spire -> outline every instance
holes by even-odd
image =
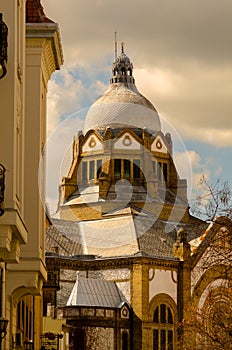
[[[124,54],[124,42],[122,42],[121,45],[121,53]]]
[[[117,58],[117,32],[115,32],[115,62]]]
[[[133,65],[130,60],[128,56],[125,54],[124,49],[124,44],[122,41],[121,46],[121,53],[117,58],[117,41],[116,34],[117,34],[115,31],[115,61],[113,64],[112,69],[112,73],[111,84],[116,83],[130,83],[134,85],[135,81],[132,74],[133,72]]]

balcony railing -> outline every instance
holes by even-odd
[[[7,39],[8,33],[8,29],[5,23],[3,22],[2,17],[3,16],[1,12],[0,14],[0,79],[4,77],[6,75],[7,71],[6,65],[8,56],[7,55],[7,50],[8,46]]]
[[[1,217],[4,213],[4,204],[3,206],[4,200],[5,183],[5,168],[1,163],[0,165],[0,215]]]

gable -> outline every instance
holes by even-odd
[[[93,134],[89,136],[89,137],[84,144],[82,148],[82,152],[87,152],[98,151],[102,150],[102,144],[98,138]]]
[[[156,152],[166,153],[167,155],[168,151],[167,148],[164,142],[160,136],[158,136],[153,142],[151,146],[151,151]]]
[[[128,133],[125,133],[116,141],[114,145],[114,149],[139,150],[140,150],[141,146],[139,142],[132,136]]]

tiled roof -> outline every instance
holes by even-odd
[[[138,213],[135,210],[122,212],[114,217],[107,216],[100,220],[76,222],[56,219],[52,219],[53,225],[47,229],[47,251],[53,251],[54,247],[58,247],[59,254],[67,256],[86,254],[91,254],[103,257],[113,257],[132,256],[139,253],[155,257],[164,258],[173,258],[173,246],[175,242],[177,234],[177,230],[182,226],[187,232],[189,241],[202,235],[208,225],[203,222],[191,216],[188,223],[165,222],[154,218],[154,216]]]
[[[60,255],[69,256],[83,254],[83,246],[81,243],[81,239],[79,233],[79,227],[77,223],[68,221],[58,220],[53,219],[52,222],[54,224],[48,227],[46,233],[46,249],[48,253],[57,249]]]
[[[144,218],[140,216],[139,220],[135,220],[135,226],[137,232],[140,251],[152,256],[163,258],[173,258],[173,247],[177,236],[177,232],[180,227],[184,228],[188,235],[188,241],[201,235],[204,231],[207,225],[201,221],[191,217],[188,223],[164,222],[166,221],[156,220],[154,223],[154,219],[148,217]],[[139,235],[140,231],[144,234]]]
[[[46,17],[46,16],[43,10],[43,6],[41,5],[40,0],[27,0],[26,5],[26,23],[53,23],[53,21]]]
[[[115,282],[108,281],[100,279],[84,278],[78,277],[72,292],[68,301],[67,306],[76,306],[99,307],[108,307],[117,308],[121,303],[126,301],[126,300],[121,293],[117,286]]]

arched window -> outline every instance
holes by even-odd
[[[154,312],[153,317],[153,321],[154,325],[153,330],[153,350],[173,350],[174,348],[174,329],[173,314],[169,306],[163,303],[157,306]]]

